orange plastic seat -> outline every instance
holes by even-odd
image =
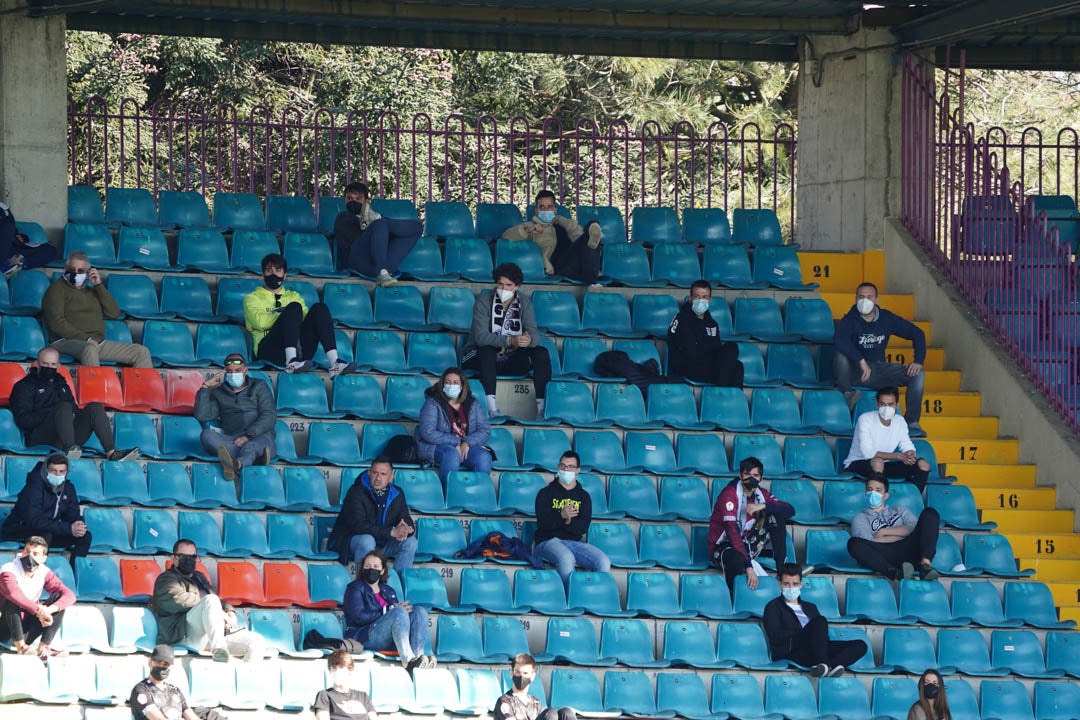
[[[123,368],[121,372],[124,405],[128,411],[164,410],[167,406],[165,384],[159,371],[151,368]]]
[[[9,362],[2,362],[0,365],[0,404],[6,406],[9,404],[11,391],[14,384],[25,377],[26,371],[19,363]]]
[[[79,366],[76,371],[75,399],[78,405],[83,407],[92,402],[99,402],[111,409],[125,409],[123,393],[119,379],[114,368],[101,366],[97,367]]]
[[[168,370],[164,372],[165,394],[165,406],[161,408],[162,412],[177,414],[190,414],[193,409],[195,395],[205,381],[205,377],[201,372],[194,370]]]
[[[128,599],[149,599],[153,594],[155,581],[162,571],[158,563],[152,559],[121,559],[119,563],[121,583],[124,597]]]
[[[327,601],[312,603],[309,593],[307,579],[300,566],[289,563],[265,563],[263,568],[264,572],[264,581],[265,597],[263,605],[273,607],[283,607],[291,605],[298,605],[304,607],[336,607],[336,603],[331,603]]]
[[[219,595],[221,599],[232,604],[245,604],[264,605],[265,601],[262,578],[254,564],[247,562],[219,562],[217,567]]]

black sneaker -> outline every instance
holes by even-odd
[[[131,460],[136,460],[140,457],[140,452],[138,448],[132,448],[134,449],[124,450],[114,449],[108,456],[108,461],[121,462]]]
[[[921,579],[925,581],[931,581],[936,580],[940,577],[940,573],[936,569],[935,570],[929,562],[922,562],[919,567],[919,574]]]
[[[408,673],[412,676],[414,670],[422,666],[425,661],[425,656],[421,655],[417,655],[406,664],[405,668]]]
[[[829,672],[829,666],[823,663],[813,665],[809,669],[810,677],[819,678],[828,674]]]

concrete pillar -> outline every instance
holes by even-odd
[[[813,36],[801,48],[798,96],[798,124],[797,233],[799,244],[808,249],[854,252],[883,247],[885,217],[899,213],[900,145],[900,53],[892,46],[896,39],[886,30],[862,31],[846,36]]]
[[[0,199],[10,206],[17,219],[39,222],[54,241],[58,239],[66,220],[67,143],[66,18],[62,14],[34,20],[17,14],[0,16]]]

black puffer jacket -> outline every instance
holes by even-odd
[[[17,425],[26,436],[48,418],[56,405],[62,402],[74,403],[73,394],[65,379],[53,369],[32,367],[25,378],[21,379],[13,386],[10,397],[10,407]]]

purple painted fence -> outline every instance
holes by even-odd
[[[963,116],[964,70],[962,56],[959,71],[942,70],[912,55],[905,55],[903,66],[902,173],[902,222],[1036,385],[1074,432],[1080,431],[1078,381],[1080,337],[1080,300],[1075,254],[1080,222],[1075,206],[1079,170],[1077,132],[1068,129],[1058,134],[1055,142],[1045,143],[1038,129],[1025,130],[1015,142],[1001,128],[992,128],[980,137]]]
[[[157,104],[145,110],[132,99],[110,109],[102,98],[93,98],[82,107],[69,106],[70,183],[201,192],[211,200],[217,191],[309,196],[318,208],[318,197],[337,194],[353,179],[367,181],[380,196],[411,198],[421,209],[428,200],[528,204],[540,188],[552,188],[565,205],[614,205],[627,217],[634,206],[771,207],[789,229],[794,227],[795,130],[783,123],[769,136],[753,123],[733,130],[718,122],[701,131],[685,122],[667,130],[652,122],[635,129],[618,121],[605,128],[588,119],[568,128],[552,118],[535,127],[519,116],[505,123],[484,115],[472,126],[460,115],[438,121],[424,114],[405,119],[389,113],[375,118],[321,109],[305,114],[293,108],[274,115],[262,107],[242,116],[235,107]]]

